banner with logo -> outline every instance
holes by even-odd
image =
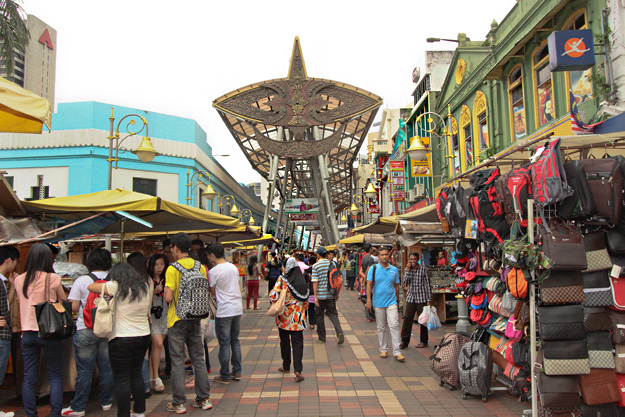
[[[309,225],[314,226],[319,224],[318,222],[317,213],[290,213],[289,216],[290,220],[299,226],[304,225]]]
[[[318,199],[314,198],[298,198],[296,199],[285,199],[284,213],[319,213],[319,203]]]
[[[551,72],[585,70],[593,66],[595,62],[594,43],[592,30],[586,29],[584,30],[554,31],[548,36],[548,45],[550,66]]]

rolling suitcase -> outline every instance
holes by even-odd
[[[490,391],[493,368],[493,356],[492,352],[484,343],[472,341],[462,346],[458,360],[458,364],[459,376],[462,388],[463,399],[466,399],[468,395],[481,397],[483,402],[486,402],[488,397],[493,393]]]
[[[459,382],[458,360],[462,346],[471,341],[470,337],[465,333],[457,332],[459,333],[449,333],[444,336],[438,346],[435,346],[434,354],[429,359],[431,368],[440,378],[440,386],[447,384],[449,389],[453,390],[458,386]]]

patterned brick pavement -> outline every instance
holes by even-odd
[[[453,326],[446,326],[430,334],[430,349],[414,349],[418,339],[414,338],[410,347],[404,350],[406,363],[396,362],[391,354],[387,359],[379,358],[376,324],[365,321],[363,305],[356,299],[356,293],[343,290],[338,304],[340,320],[346,337],[345,345],[337,346],[332,327],[329,321],[327,344],[316,343],[316,331],[305,330],[304,369],[305,382],[296,384],[291,374],[285,375],[276,371],[281,364],[278,335],[274,320],[264,315],[268,302],[265,294],[260,303],[261,310],[245,312],[242,323],[241,336],[243,363],[243,375],[241,381],[225,385],[211,384],[212,411],[196,410],[188,406],[188,414],[231,416],[479,416],[520,416],[528,404],[519,402],[504,392],[496,392],[485,404],[478,398],[463,400],[459,389],[452,392],[438,385],[438,379],[429,367],[427,358],[432,354],[432,347],[448,331],[453,331]],[[165,381],[166,391],[147,400],[149,416],[162,417],[169,415],[164,405],[171,400],[170,381]],[[7,390],[0,392],[0,411],[16,411],[18,416],[24,415],[21,405]],[[108,412],[101,411],[93,394],[86,413],[90,416],[116,416],[116,407]],[[209,344],[212,368],[216,372],[219,367],[217,359],[218,344],[215,338]],[[40,416],[49,413],[49,406],[43,398],[40,403]],[[188,399],[194,398],[193,389],[187,389]],[[68,405],[72,395],[67,393],[64,404]]]

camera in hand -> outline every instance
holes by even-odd
[[[163,309],[163,307],[161,306],[152,306],[151,310],[151,314],[153,314],[154,315],[156,319],[160,319],[162,315]]]

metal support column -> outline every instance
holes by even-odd
[[[295,231],[296,225],[295,227],[295,222],[291,222],[291,229],[289,235],[289,242],[287,247],[287,251],[290,251],[293,246],[293,243]]]
[[[263,219],[262,228],[262,232],[263,234],[267,232],[273,199],[273,196],[275,192],[276,178],[279,160],[279,157],[277,156],[273,156],[270,162],[269,185],[267,202]],[[257,250],[257,256],[259,260],[262,260],[262,253],[263,245],[258,245]],[[283,127],[279,127],[278,130],[279,137],[281,136]]]
[[[299,242],[297,248],[295,249],[302,249],[303,238],[305,230],[305,226],[301,226]]]
[[[321,181],[327,209],[329,216],[328,215],[329,231],[328,236],[330,240],[330,244],[337,243],[339,239],[339,235],[332,198],[328,185],[330,180],[327,164],[327,155],[318,155],[317,157],[319,165],[319,171],[321,174]],[[318,127],[314,125],[313,130],[314,139],[318,141],[322,139]]]
[[[327,213],[326,206],[324,203],[321,181],[322,183],[323,181],[318,175],[320,171],[319,167],[319,163],[317,159],[313,158],[310,163],[312,169],[312,173],[311,178],[313,183],[314,193],[315,198],[318,198],[319,202],[319,210],[318,219],[320,227],[322,238],[331,239],[328,235],[328,230]]]

